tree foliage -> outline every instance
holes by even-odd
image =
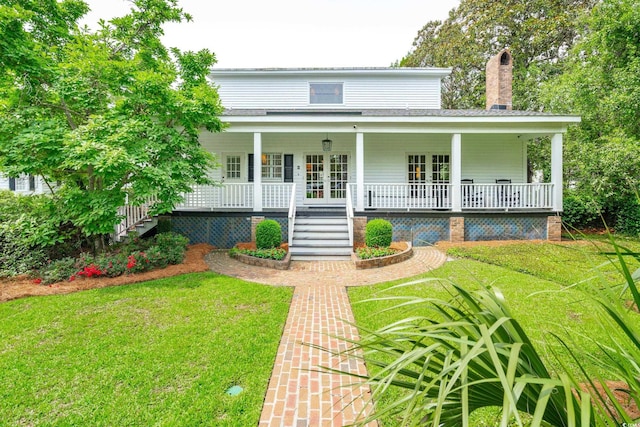
[[[452,10],[446,20],[428,22],[418,33],[411,51],[401,61],[402,66],[427,66],[452,67],[451,76],[445,79],[443,87],[443,108],[471,108],[484,107],[485,94],[484,73],[487,60],[504,48],[509,48],[513,56],[514,72],[514,109],[536,110],[541,107],[536,89],[540,83],[558,70],[558,61],[565,57],[578,35],[577,18],[592,8],[597,0],[536,0],[524,2],[516,0],[499,1],[489,0],[462,0],[458,8]]]
[[[218,94],[205,77],[216,56],[208,51],[182,52],[164,47],[160,40],[163,24],[192,19],[177,4],[177,0],[132,0],[130,14],[106,22],[101,20],[96,31],[78,27],[78,21],[89,9],[81,0],[9,0],[0,5],[0,171],[13,176],[24,174],[41,176],[51,187],[58,186],[55,196],[61,221],[69,220],[89,235],[109,234],[118,220],[117,210],[126,200],[135,205],[153,197],[158,200],[154,207],[156,213],[169,211],[193,185],[208,183],[207,172],[214,164],[214,158],[199,145],[198,136],[201,128],[219,132],[224,127],[217,116],[221,111]]]
[[[640,181],[640,81],[640,11],[635,0],[606,0],[601,2],[585,20],[582,40],[572,49],[561,74],[545,86],[543,92],[545,101],[556,112],[571,112],[582,115],[581,125],[570,130],[567,140],[567,151],[565,173],[567,181],[578,191],[594,199],[607,211],[614,213],[637,197]]]

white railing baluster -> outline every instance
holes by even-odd
[[[125,199],[125,205],[119,208],[118,209],[118,215],[123,217],[121,223],[117,224],[115,228],[115,240],[119,241],[127,234],[129,230],[141,221],[149,217],[149,208],[156,201],[156,197],[150,197],[142,204],[138,206],[133,206],[128,203],[128,195]]]
[[[295,225],[296,209],[296,185],[294,182],[291,187],[289,202],[288,221],[288,244],[290,248],[293,240],[294,229]]]
[[[353,225],[354,218],[353,205],[352,200],[350,187],[351,186],[347,185],[346,192],[346,211],[348,228],[349,240],[349,245],[353,248],[354,239],[353,234],[354,223]]]

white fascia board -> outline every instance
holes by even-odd
[[[329,131],[336,132],[417,133],[537,133],[544,134],[556,132],[565,132],[568,125],[581,122],[579,116],[533,116],[469,117],[449,117],[435,116],[431,117],[401,116],[388,117],[336,116],[306,116],[302,118],[293,116],[223,116],[222,120],[230,125],[225,132],[277,132],[281,133]]]
[[[209,76],[215,79],[216,76],[223,76],[227,77],[240,76],[246,77],[255,76],[311,76],[315,77],[336,76],[434,76],[445,77],[452,73],[452,68],[433,68],[346,68],[324,69],[303,68],[297,69],[282,68],[262,69],[211,69]]]

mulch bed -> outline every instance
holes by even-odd
[[[63,294],[89,289],[123,285],[158,279],[189,273],[210,271],[203,257],[215,248],[211,245],[202,243],[188,246],[184,262],[177,265],[171,265],[163,269],[158,269],[142,273],[125,275],[112,278],[93,277],[89,278],[78,277],[72,282],[61,282],[48,285],[36,285],[33,280],[26,277],[0,280],[0,301],[6,301],[31,296]]]
[[[605,381],[607,388],[612,391],[615,398],[630,418],[634,420],[640,419],[640,410],[633,400],[630,396],[629,387],[625,382],[619,381]],[[614,407],[607,395],[602,385],[598,382],[594,382],[598,394],[603,397],[607,406],[615,414],[615,410]],[[592,393],[592,402],[596,405],[602,406],[603,402],[596,396],[593,396],[593,389],[590,385],[582,384],[581,386],[582,390]]]

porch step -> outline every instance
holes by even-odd
[[[324,234],[327,233],[348,233],[348,225],[345,223],[344,225],[332,224],[313,224],[299,225],[296,223],[294,227],[294,232],[305,232],[320,233]]]
[[[296,217],[294,227],[292,244],[289,249],[293,261],[334,260],[349,260],[351,254],[352,248],[349,244],[348,226],[346,217],[333,216],[305,216]]]
[[[150,218],[146,218],[144,219],[140,222],[135,225],[135,228],[139,235],[141,236],[145,234],[157,226],[158,222],[158,221],[157,217],[152,217]]]

